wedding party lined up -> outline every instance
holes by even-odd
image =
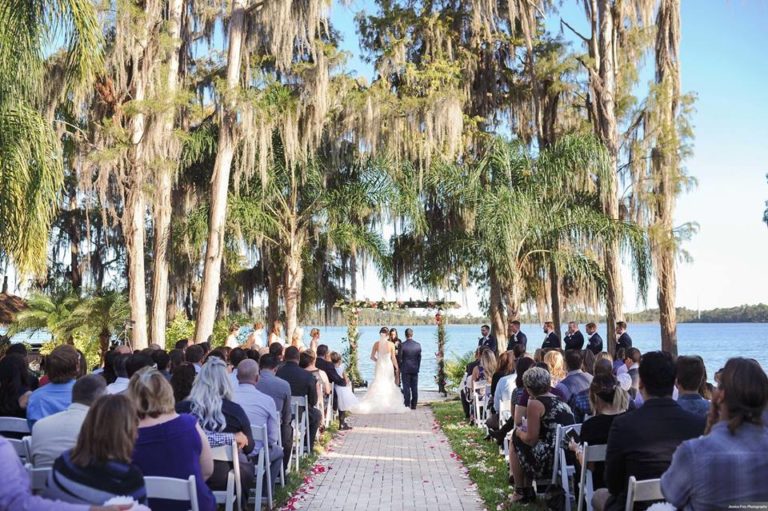
[[[309,348],[296,336],[287,344],[272,327],[268,346],[260,336],[216,348],[181,340],[170,353],[155,346],[134,353],[121,344],[108,352],[103,365],[87,372],[81,353],[69,345],[60,345],[43,358],[44,374],[33,373],[25,346],[12,344],[0,360],[0,446],[4,484],[0,492],[0,509],[105,509],[202,510],[273,507],[275,491],[293,471],[302,474],[301,458],[313,454],[319,431],[338,426],[345,434],[324,458],[337,472],[320,476],[300,500],[352,510],[362,499],[389,508],[416,498],[410,489],[408,498],[356,493],[370,473],[380,474],[379,465],[345,462],[361,457],[379,461],[392,471],[395,460],[413,477],[424,477],[439,463],[439,484],[456,484],[461,459],[434,444],[415,448],[402,426],[413,423],[411,434],[430,438],[430,408],[418,404],[421,348],[409,327],[402,341],[395,330],[383,326],[370,355],[377,369],[363,397],[355,393],[340,354],[330,351],[313,329]],[[465,420],[484,433],[486,442],[495,442],[508,467],[507,508],[541,502],[551,509],[641,509],[654,502],[676,509],[719,509],[768,500],[762,481],[768,473],[768,411],[768,377],[756,360],[734,357],[709,380],[703,360],[696,355],[675,357],[662,351],[641,352],[634,347],[625,322],[620,324],[613,354],[603,350],[604,343],[591,322],[584,335],[573,321],[562,341],[551,335],[551,322],[544,323],[541,347],[535,348],[516,320],[508,324],[507,345],[501,347],[488,326],[481,326],[474,360],[467,365],[459,396]],[[357,482],[353,492],[320,487],[340,479]],[[481,498],[454,501],[448,509],[474,509]],[[426,491],[418,504],[439,503],[437,493]],[[701,465],[718,472],[700,472]]]

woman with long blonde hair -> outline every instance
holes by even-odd
[[[558,350],[553,350],[548,352],[544,355],[543,360],[548,366],[552,379],[552,386],[555,387],[561,380],[565,378],[566,374],[565,366],[563,356]]]

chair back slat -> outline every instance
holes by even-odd
[[[14,433],[29,434],[31,433],[28,424],[26,420],[24,419],[13,417],[0,417],[0,433]]]
[[[195,476],[191,475],[187,480],[174,478],[155,476],[145,476],[144,479],[147,497],[151,499],[164,499],[178,501],[189,501],[191,511],[199,511],[199,506],[197,498],[197,494]]]
[[[584,463],[595,462],[604,462],[606,457],[607,444],[589,446],[588,444],[585,444],[584,451]]]
[[[646,502],[651,501],[664,500],[660,485],[660,479],[651,479],[638,481],[634,476],[630,476],[627,493],[627,498],[625,507],[625,511],[632,511],[636,502]]]

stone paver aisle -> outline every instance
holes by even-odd
[[[308,510],[365,511],[415,510],[420,511],[474,511],[483,509],[482,502],[460,462],[453,458],[451,449],[445,435],[437,428],[430,407],[419,406],[417,410],[404,414],[354,416],[351,421],[354,430],[340,433],[326,453],[319,459],[317,472],[302,490],[303,496],[296,506]]]

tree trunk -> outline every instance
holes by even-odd
[[[292,335],[298,324],[298,314],[300,303],[303,277],[302,258],[302,254],[303,244],[300,239],[295,239],[291,244],[290,253],[286,255],[286,260],[284,274],[284,297],[286,316],[285,320],[286,326],[285,330],[286,340],[290,340]]]
[[[592,37],[589,43],[589,50],[595,67],[589,70],[591,101],[589,105],[592,124],[596,135],[605,146],[609,154],[611,173],[609,178],[600,183],[604,211],[611,219],[619,219],[618,184],[618,164],[619,142],[615,100],[617,91],[616,44],[613,4],[613,0],[591,0],[591,15]],[[607,284],[606,312],[607,320],[607,338],[609,352],[613,352],[616,345],[615,322],[622,318],[623,293],[620,266],[620,253],[618,241],[612,241],[604,246],[604,262]],[[594,33],[599,27],[599,34]]]
[[[134,350],[141,350],[148,347],[147,330],[147,316],[144,255],[145,229],[144,219],[145,205],[141,186],[134,184],[129,192],[128,206],[125,213],[126,220],[124,230],[128,229],[125,235],[129,266],[128,275],[129,300],[131,312],[131,345]]]
[[[357,299],[357,261],[356,252],[357,251],[353,250],[350,256],[349,263],[350,267],[351,287],[351,297],[353,301]]]
[[[275,321],[279,320],[280,315],[279,306],[279,300],[281,285],[281,280],[278,271],[277,262],[269,255],[267,255],[266,260],[268,280],[268,290],[267,319],[268,331],[271,331]],[[268,250],[267,254],[270,254]]]
[[[500,350],[502,346],[506,346],[506,324],[503,306],[502,292],[501,283],[495,270],[492,266],[489,271],[490,281],[490,298],[489,309],[491,333],[496,337]]]
[[[216,312],[216,305],[220,283],[223,256],[228,190],[232,162],[237,143],[235,135],[237,120],[237,111],[233,96],[239,84],[245,23],[245,4],[243,0],[234,0],[232,8],[232,13],[229,25],[229,40],[227,64],[227,92],[231,98],[225,100],[219,129],[218,150],[215,162],[212,183],[208,239],[204,264],[204,269],[200,301],[195,336],[195,343],[205,342],[212,333]]]
[[[76,215],[77,207],[76,195],[74,193],[70,199],[69,235],[70,241],[70,272],[72,288],[75,293],[79,295],[82,285],[82,273],[80,265],[80,244],[81,240],[80,223]]]
[[[172,134],[175,123],[175,98],[178,88],[180,51],[181,47],[181,24],[183,0],[168,0],[167,33],[172,42],[167,57],[166,93],[170,102],[157,124],[166,136],[164,161],[157,173],[157,181],[155,185],[154,224],[154,257],[151,324],[151,339],[153,343],[165,348],[165,334],[167,323],[167,312],[169,300],[169,249],[171,241],[171,218],[172,208],[171,203],[173,176],[179,153],[179,145]]]
[[[553,260],[550,264],[550,269],[549,273],[550,283],[551,313],[551,319],[554,324],[554,331],[560,340],[562,338],[561,323],[560,288],[559,275],[556,265]]]
[[[660,314],[662,349],[676,356],[677,352],[676,312],[675,308],[676,288],[675,258],[676,246],[673,230],[673,217],[679,177],[677,122],[680,93],[680,72],[678,63],[680,30],[680,0],[661,0],[657,20],[657,35],[655,52],[659,123],[656,144],[652,151],[653,195],[653,219],[655,226],[651,239],[652,249],[655,257],[658,288],[657,297]]]

